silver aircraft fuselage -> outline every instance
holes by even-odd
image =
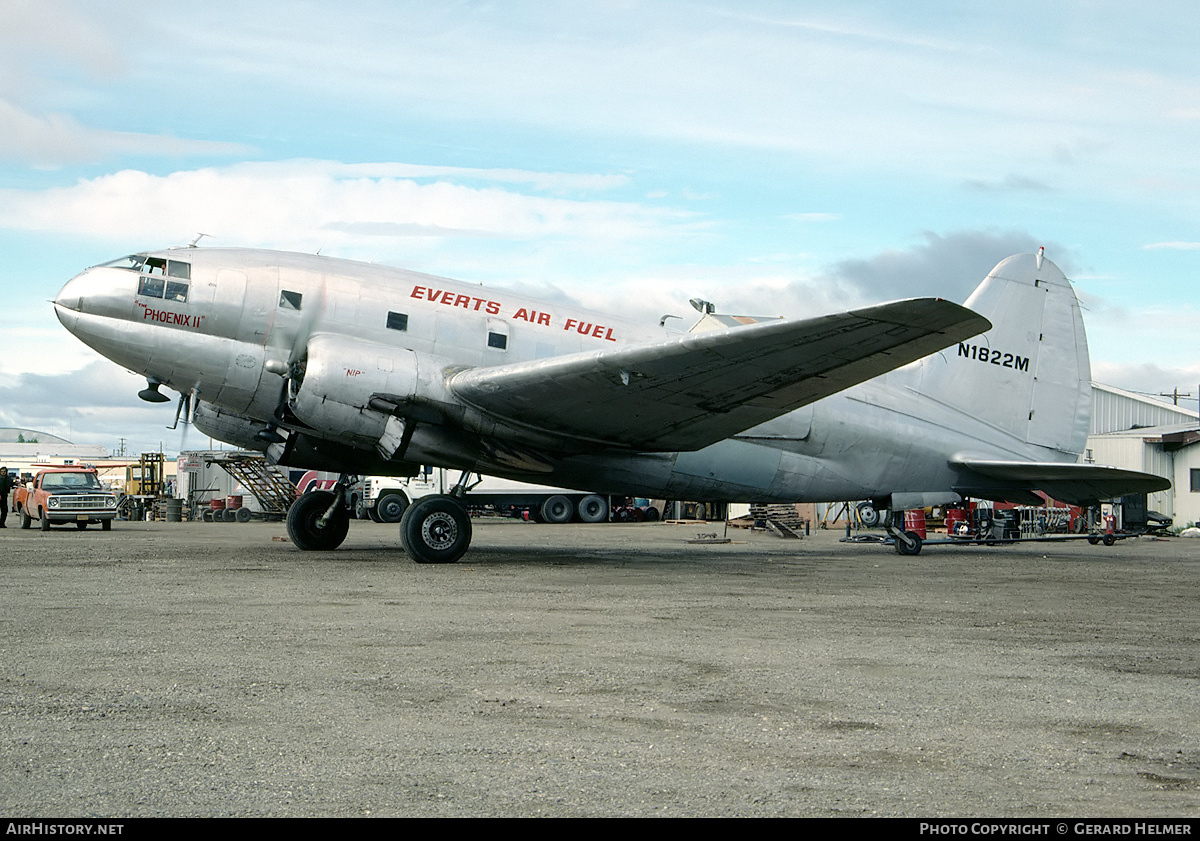
[[[110,360],[245,422],[248,431],[274,421],[285,382],[308,345],[323,338],[360,353],[345,353],[334,374],[350,386],[373,376],[393,390],[401,375],[382,371],[391,360],[367,358],[377,346],[418,354],[423,361],[418,386],[435,390],[443,373],[663,341],[681,332],[575,306],[546,302],[513,290],[498,290],[403,270],[315,256],[242,249],[186,248],[146,253],[86,270],[68,282],[54,300],[56,315],[68,330]],[[425,463],[592,491],[693,500],[836,501],[894,495],[900,508],[956,500],[954,488],[979,482],[961,463],[969,460],[1075,462],[1087,424],[1075,418],[1069,440],[1035,443],[986,411],[986,396],[960,406],[923,386],[931,378],[992,374],[987,352],[961,344],[796,410],[713,445],[691,452],[629,452],[607,448],[561,452],[528,470],[517,460],[487,456],[494,447],[480,428],[441,437],[413,451]],[[351,447],[380,462],[372,472],[388,473],[387,460],[375,452],[376,421],[370,418],[313,422],[319,411],[288,430]],[[602,393],[589,408],[600,419],[610,414]],[[536,450],[539,433],[531,428],[519,443]]]

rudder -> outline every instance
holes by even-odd
[[[1040,254],[1014,255],[997,264],[964,304],[992,321],[994,328],[924,361],[920,392],[972,417],[977,418],[1020,441],[1077,456],[1084,445],[1089,428],[1092,401],[1090,363],[1080,307],[1071,284],[1059,268]]]

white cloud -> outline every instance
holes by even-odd
[[[1143,250],[1200,250],[1200,242],[1194,241],[1168,241],[1148,244],[1143,246]]]
[[[501,236],[506,238],[563,237],[593,241],[633,240],[683,234],[697,217],[681,211],[612,200],[584,200],[519,192],[496,185],[523,185],[552,192],[604,191],[625,183],[625,177],[383,164],[341,164],[336,162],[299,160],[174,172],[165,177],[131,169],[43,191],[0,190],[0,226],[17,230],[49,231],[113,242],[174,242],[204,230],[226,243],[307,249],[319,246],[374,248],[381,237]]]
[[[250,149],[245,144],[181,139],[162,135],[111,131],[82,125],[67,113],[53,113],[38,115],[22,109],[8,100],[0,99],[0,159],[25,163],[38,168],[56,168],[65,164],[94,163],[111,157],[131,154],[174,157],[197,155],[227,156],[246,152]]]
[[[1092,375],[1094,381],[1124,389],[1150,395],[1160,399],[1171,400],[1162,396],[1173,393],[1175,389],[1188,396],[1181,398],[1180,406],[1194,409],[1197,404],[1197,394],[1200,389],[1200,360],[1187,364],[1124,363],[1101,361],[1092,363]]]

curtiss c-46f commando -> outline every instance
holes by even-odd
[[[919,538],[897,527],[902,510],[972,498],[1033,502],[1035,489],[1076,504],[1170,487],[1158,476],[1076,463],[1088,431],[1091,402],[1089,357],[1079,305],[1067,277],[1040,253],[1012,256],[995,267],[963,306],[935,298],[904,300],[816,318],[758,320],[704,314],[689,332],[418,273],[326,257],[260,250],[191,247],[141,253],[88,269],[66,283],[54,302],[57,317],[73,334],[111,360],[147,378],[143,399],[165,401],[162,385],[194,399],[193,424],[216,439],[263,451],[278,464],[339,472],[344,478],[334,490],[304,494],[290,509],[287,525],[293,541],[301,549],[333,549],[343,542],[349,526],[343,491],[347,474],[414,475],[423,464],[465,471],[453,493],[422,498],[408,508],[399,526],[402,545],[419,562],[453,562],[468,549],[472,531],[462,499],[472,472],[602,493],[701,501],[871,501],[877,511],[893,511],[889,526],[899,552],[919,552]]]

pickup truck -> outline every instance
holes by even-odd
[[[38,520],[41,530],[47,531],[52,523],[74,523],[78,529],[85,529],[89,523],[100,523],[103,530],[109,530],[116,515],[117,498],[102,485],[95,468],[66,467],[42,470],[25,486],[16,488],[13,507],[21,519],[21,528],[29,528],[34,518]]]

